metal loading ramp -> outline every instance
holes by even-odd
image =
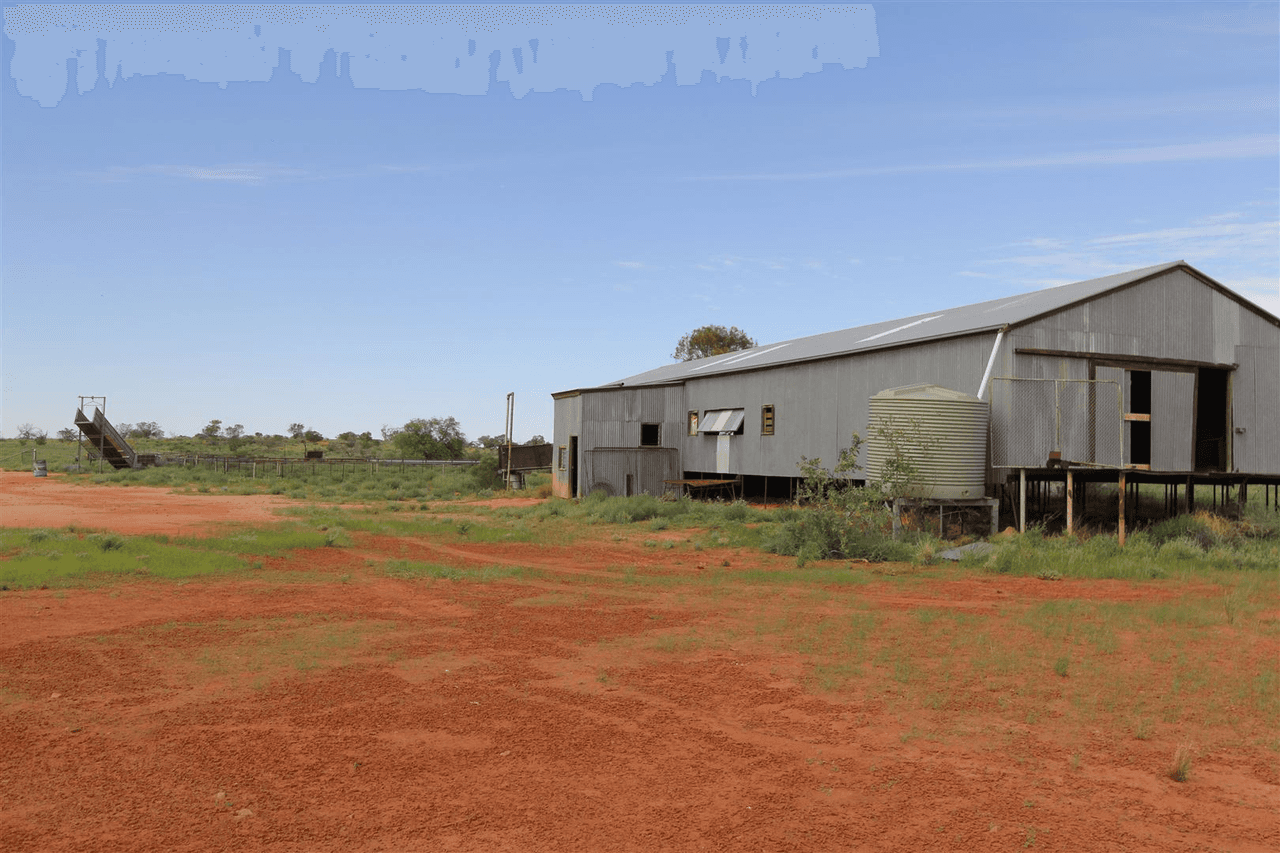
[[[137,454],[105,417],[100,409],[95,408],[93,419],[88,418],[81,409],[77,408],[75,422],[91,448],[91,455],[99,456],[117,469],[132,468],[138,467]]]

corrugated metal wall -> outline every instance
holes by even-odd
[[[1169,359],[1238,366],[1232,376],[1233,468],[1245,473],[1280,474],[1280,329],[1267,319],[1217,291],[1180,268],[1152,280],[1048,316],[1008,335],[1006,363],[1015,363],[1018,376],[1076,375],[1087,360],[1014,355],[1016,347],[1134,356],[1155,361]],[[1194,443],[1174,435],[1172,431],[1187,431],[1195,409],[1194,383],[1185,372],[1173,371],[1174,377],[1153,376],[1153,393],[1158,381],[1164,390],[1152,400],[1152,470],[1189,471],[1194,467]]]
[[[879,391],[926,381],[971,394],[977,392],[996,334],[991,333],[897,349],[753,372],[689,380],[684,404],[688,410],[743,408],[746,412],[744,434],[730,439],[729,473],[787,477],[798,476],[800,456],[817,457],[832,466],[841,450],[849,446],[852,432],[867,436],[869,398]],[[716,471],[716,436],[684,437],[682,463],[685,471]],[[775,406],[775,435],[761,436],[761,406]]]
[[[595,448],[585,452],[583,495],[588,495],[597,489],[602,489],[612,496],[621,496],[645,493],[661,497],[665,487],[664,480],[680,478],[679,451],[674,448],[638,448]]]
[[[641,425],[645,423],[659,423],[660,447],[678,448],[685,429],[685,411],[683,407],[683,388],[679,386],[666,386],[593,390],[582,394],[582,446],[584,450],[597,447],[640,447]]]
[[[558,496],[570,497],[569,469],[560,470],[558,466],[559,446],[569,447],[571,435],[578,435],[579,488],[582,495],[588,494],[594,477],[612,484],[615,476],[623,477],[616,482],[617,494],[625,493],[625,474],[629,471],[636,482],[643,480],[651,493],[661,494],[661,480],[675,478],[680,470],[678,456],[685,427],[684,390],[680,385],[670,387],[586,389],[576,395],[555,400],[555,419],[554,430],[557,459],[553,474],[553,488]],[[656,469],[649,454],[642,465],[625,455],[609,463],[596,463],[597,472],[592,472],[588,454],[596,448],[640,448],[641,424],[658,423],[660,446],[668,449],[676,461],[670,464],[663,462]],[[658,487],[653,486],[654,471],[665,474],[674,469],[676,474],[658,477]],[[640,467],[625,469],[634,463]]]
[[[582,421],[582,397],[578,395],[554,399],[553,443],[555,446],[553,464],[553,491],[556,496],[568,498],[572,497],[569,479],[570,471],[570,461],[566,458],[564,470],[560,470],[561,447],[565,448],[566,457],[569,452],[570,436],[581,435]]]
[[[1224,364],[1235,363],[1237,345],[1280,347],[1280,329],[1228,297],[1216,291],[1183,269],[1175,269],[1150,281],[1062,310],[1014,331],[1022,341],[1018,346],[1057,350],[1122,354],[1154,359],[1175,359]]]
[[[1189,372],[1151,371],[1151,471],[1190,471],[1195,468],[1193,428],[1195,407],[1195,374]]]
[[[1232,377],[1233,419],[1233,466],[1243,472],[1280,474],[1280,347],[1242,346],[1236,348],[1235,361],[1240,365]]]

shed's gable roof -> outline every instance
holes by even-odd
[[[1050,313],[1181,267],[1212,286],[1276,322],[1276,318],[1196,270],[1184,261],[1174,261],[1113,275],[949,309],[935,311],[909,317],[758,346],[747,350],[660,367],[600,387],[647,385],[679,382],[702,377],[863,352],[940,339],[957,337],[1021,325]]]

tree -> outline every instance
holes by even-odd
[[[134,427],[130,434],[131,437],[160,439],[164,437],[164,432],[156,422],[139,421]]]
[[[121,422],[115,425],[115,426],[120,435],[127,438],[131,436],[135,429],[135,425],[127,422]]]
[[[211,438],[220,436],[222,430],[222,422],[218,419],[212,419],[202,430],[202,434]]]
[[[525,443],[526,446],[541,445],[547,443],[546,439],[541,435],[535,435]]]
[[[735,326],[728,328],[718,325],[707,325],[694,330],[680,339],[672,358],[682,362],[753,348],[757,342]]]
[[[474,443],[477,446],[486,449],[492,449],[506,444],[506,437],[504,433],[503,435],[493,436],[485,435],[478,438]]]
[[[78,432],[71,428],[63,428],[56,433],[59,440],[67,442],[74,441],[77,439]]]
[[[412,419],[394,437],[395,445],[407,456],[420,457],[426,459],[456,459],[462,457],[467,446],[467,440],[455,418]]]
[[[295,440],[300,440],[303,436],[307,429],[303,423],[291,423],[287,429],[287,432],[290,437]]]
[[[38,430],[32,423],[25,423],[18,426],[17,431],[17,438],[22,442],[35,438]]]
[[[319,432],[313,429],[308,429],[301,436],[302,440],[309,443],[314,443],[324,441],[325,437]]]
[[[242,424],[236,424],[225,429],[225,433],[229,438],[236,439],[242,438],[245,430]]]
[[[402,430],[398,427],[394,427],[384,424],[381,428],[381,435],[384,442],[393,440]]]

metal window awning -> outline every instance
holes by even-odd
[[[705,434],[734,434],[741,426],[744,419],[745,409],[740,409],[707,410],[699,425],[699,432]]]

